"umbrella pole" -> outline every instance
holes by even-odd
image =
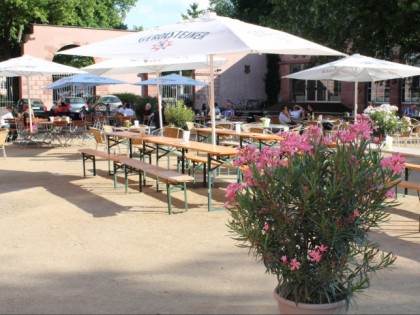
[[[31,101],[30,97],[29,76],[26,76],[27,82],[27,95],[28,99],[29,117],[29,132],[32,133],[32,112]]]
[[[356,123],[357,119],[358,102],[358,81],[355,81],[354,99],[354,118],[355,116],[354,120]]]
[[[214,93],[214,66],[213,59],[214,55],[210,53],[209,57],[209,61],[210,81],[210,90],[209,101],[210,107],[211,119],[212,137],[211,137],[213,146],[215,143],[216,145],[216,132],[215,127],[216,129],[215,120],[215,114]]]
[[[159,120],[160,128],[163,128],[163,124],[162,109],[162,96],[160,82],[160,72],[157,72],[157,76],[156,80],[158,92],[158,106]]]

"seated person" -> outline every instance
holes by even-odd
[[[150,103],[146,103],[144,108],[143,115],[143,124],[148,125],[150,125],[152,117],[151,115],[153,114],[152,105]],[[162,106],[163,108],[163,104],[162,102]]]
[[[145,108],[143,114],[145,116],[150,116],[152,113],[152,105],[150,103],[146,103],[145,106]]]
[[[12,106],[8,106],[7,108],[1,111],[0,112],[0,128],[6,128],[10,129],[11,127],[16,129],[16,125],[12,126],[10,123],[6,122],[6,119],[11,119],[15,118],[12,113],[13,113],[13,108]]]
[[[57,110],[56,109],[56,114],[59,116],[63,116],[64,114],[64,116],[68,115],[70,111],[69,110],[68,106],[64,103],[66,102],[61,102],[61,103]]]
[[[127,107],[127,103],[125,102],[123,102],[121,107],[118,108],[117,113],[121,115],[124,115],[124,113]]]
[[[293,119],[302,119],[304,111],[302,107],[296,104],[293,106],[293,110],[290,113],[290,118]]]
[[[415,104],[411,104],[409,107],[405,108],[403,115],[404,116],[412,117],[416,117],[417,115],[416,105]]]
[[[201,116],[206,116],[208,111],[207,108],[206,104],[204,102],[202,105],[201,112]]]
[[[292,123],[291,119],[287,106],[284,106],[281,111],[279,115],[279,119],[282,124],[290,124]]]
[[[124,116],[134,117],[136,115],[134,110],[132,109],[131,108],[129,104],[126,104],[126,107],[123,113]]]
[[[25,130],[26,129],[30,129],[30,115],[33,120],[35,117],[33,111],[31,111],[31,116],[29,112],[29,107],[27,107],[25,111],[22,114],[22,118]],[[32,123],[32,130],[34,130],[36,126],[34,125],[36,124]]]
[[[314,113],[314,111],[311,105],[308,104],[307,107],[306,114],[306,118],[310,120],[311,118],[312,120],[312,116]]]
[[[235,116],[235,111],[231,108],[232,106],[230,102],[227,102],[226,105],[226,109],[223,113],[223,115],[225,118],[229,118],[233,116]]]

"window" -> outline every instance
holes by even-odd
[[[293,79],[292,84],[292,99],[298,102],[304,101],[323,102],[340,102],[341,86],[341,82],[332,80],[301,80]],[[294,73],[303,70],[305,65],[303,64],[292,64],[290,67],[290,73]]]
[[[408,78],[401,80],[401,102],[404,103],[410,103],[414,102],[419,103],[420,101],[420,76],[417,76]]]
[[[384,81],[374,82],[374,84],[370,83],[368,85],[368,99],[370,102],[385,103],[389,103],[390,97],[389,99],[390,93],[390,81],[388,80]]]

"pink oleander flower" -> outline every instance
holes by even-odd
[[[269,224],[266,222],[264,225],[263,229],[264,231],[268,231],[270,228]]]
[[[299,270],[301,265],[301,263],[300,263],[295,259],[297,258],[293,258],[290,262],[290,269],[293,270]]]
[[[243,188],[243,185],[240,183],[233,183],[231,184],[227,187],[225,196],[230,200],[233,199],[235,199],[237,192]]]
[[[380,166],[383,168],[391,168],[394,175],[402,173],[405,167],[405,160],[402,156],[401,154],[393,154],[393,155],[382,159],[381,163],[380,161]]]
[[[310,260],[314,262],[318,262],[320,261],[322,256],[320,252],[317,250],[312,250],[309,252]]]
[[[284,254],[282,257],[281,255],[281,261],[285,264],[289,263],[287,262],[287,258]]]
[[[328,248],[328,246],[326,246],[323,244],[322,244],[318,246],[318,250],[322,253],[323,253],[327,252]]]
[[[390,198],[392,199],[396,197],[396,194],[394,189],[391,189],[387,191],[385,195],[387,197],[385,198]]]

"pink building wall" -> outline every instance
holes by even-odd
[[[53,61],[56,52],[65,47],[71,45],[83,45],[124,35],[129,33],[129,31],[121,30],[112,30],[72,27],[41,25],[33,25],[32,34],[26,34],[24,43],[22,46],[22,54],[26,54],[50,61]],[[42,87],[48,84],[52,83],[52,76],[35,76],[30,78],[29,83],[32,98],[41,98],[49,109],[53,105],[52,90],[43,90]],[[96,94],[109,94],[125,92],[139,94],[139,88],[130,84],[124,84],[120,85],[115,85],[101,86],[96,88]],[[128,82],[136,82],[140,80],[135,73],[126,75],[116,75],[108,76],[113,78]],[[27,98],[27,83],[25,78],[21,78],[21,98]],[[95,62],[104,60],[99,58],[94,58]]]

